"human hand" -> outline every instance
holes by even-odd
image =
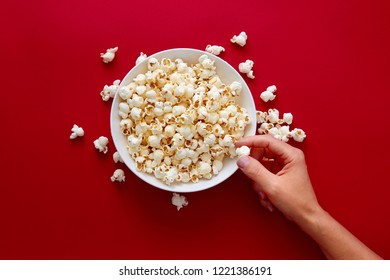
[[[238,159],[237,164],[244,174],[253,180],[253,187],[260,197],[261,204],[271,211],[273,210],[273,205],[278,209],[289,219],[295,222],[299,225],[316,213],[322,209],[319,205],[312,187],[308,173],[303,152],[299,149],[293,147],[288,144],[267,135],[258,135],[244,138],[236,143],[236,147],[247,146],[251,148],[251,156],[243,156]]]

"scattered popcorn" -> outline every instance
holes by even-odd
[[[239,72],[246,74],[248,78],[254,79],[256,77],[253,75],[253,71],[251,69],[253,68],[254,64],[255,63],[251,60],[246,60],[246,61],[239,64]]]
[[[269,109],[268,111],[268,115],[267,120],[271,123],[278,123],[279,119],[279,111],[276,109]]]
[[[78,137],[80,137],[84,136],[84,132],[83,128],[80,127],[75,124],[74,124],[71,130],[72,132],[70,136],[70,140],[71,138],[72,140]]]
[[[116,151],[113,155],[113,159],[115,163],[121,162],[122,164],[123,162],[123,160],[118,152]]]
[[[289,124],[289,125],[292,124],[293,119],[293,115],[290,113],[284,113],[283,116],[283,122]]]
[[[265,112],[260,111],[256,111],[257,124],[258,124],[266,122],[267,118],[267,113]]]
[[[274,93],[278,90],[277,89],[275,85],[270,85],[272,86],[267,87],[266,91],[268,91],[272,93]]]
[[[276,95],[274,94],[276,91],[276,86],[274,85],[267,87],[267,89],[260,94],[260,98],[265,102],[271,101],[275,99]]]
[[[113,176],[111,176],[111,181],[113,182],[117,181],[120,182],[124,182],[125,180],[125,174],[123,170],[121,169],[116,169],[113,174]]]
[[[267,114],[267,112],[258,111],[256,112],[257,122],[261,126],[257,129],[259,134],[267,134],[271,135],[277,139],[286,142],[291,138],[298,142],[302,142],[306,138],[306,134],[302,129],[296,128],[290,131],[290,124],[292,124],[293,119],[293,115],[290,113],[283,113],[283,119],[279,119],[279,111],[276,109],[269,109]],[[286,124],[288,125],[281,125]]]
[[[119,47],[114,47],[116,48],[111,48],[107,49],[106,53],[102,53],[101,52],[100,57],[104,59],[103,60],[104,63],[108,63],[112,61],[115,57],[115,53],[117,52],[118,48]]]
[[[275,96],[272,92],[265,90],[267,91],[263,91],[260,95],[260,98],[265,102],[271,101],[275,99],[276,95]]]
[[[237,147],[236,152],[237,156],[240,157],[246,155],[246,156],[250,155],[250,148],[246,146],[242,146],[238,148]]]
[[[247,36],[245,32],[241,32],[237,37],[235,34],[231,40],[232,43],[235,43],[241,46],[241,47],[245,46],[247,38]]]
[[[268,130],[268,134],[279,140],[281,140],[285,142],[288,142],[290,135],[289,126],[283,126],[277,125]]]
[[[294,140],[298,142],[304,142],[302,141],[306,138],[306,134],[305,133],[302,129],[296,128],[292,130],[291,133],[290,133]]]
[[[189,205],[188,204],[188,202],[185,196],[177,194],[178,193],[173,193],[172,200],[171,200],[173,205],[177,207],[177,211],[178,211],[185,206]]]
[[[103,152],[105,155],[108,151],[108,147],[107,146],[108,142],[108,138],[103,136],[101,136],[93,142],[96,149],[100,151],[98,152]]]
[[[207,45],[205,50],[210,53],[218,56],[220,53],[225,51],[225,49],[223,47],[215,45]]]
[[[128,145],[127,150],[135,162],[137,170],[154,176],[168,185],[178,182],[197,182],[201,179],[210,179],[221,171],[223,167],[223,160],[225,156],[232,158],[236,156],[235,142],[242,138],[246,127],[251,122],[247,110],[237,105],[235,101],[242,91],[242,84],[236,81],[228,85],[224,84],[216,73],[215,61],[205,54],[198,57],[198,63],[190,65],[179,59],[173,60],[166,58],[159,60],[155,58],[148,58],[148,72],[138,75],[126,85],[122,85],[119,91],[119,96],[122,100],[119,104],[120,127],[123,134],[127,137]]]
[[[140,55],[136,60],[135,64],[137,65],[143,61],[146,60],[147,56],[147,55],[142,52],[141,51]]]
[[[115,80],[112,85],[108,86],[109,85],[105,85],[103,89],[100,94],[102,98],[103,101],[108,101],[109,99],[114,97],[119,87],[120,82],[119,78],[118,80]]]

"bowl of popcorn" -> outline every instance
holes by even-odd
[[[234,143],[244,136],[256,134],[256,109],[250,90],[241,75],[229,64],[215,55],[194,49],[179,48],[162,51],[148,57],[131,69],[122,81],[112,103],[110,122],[113,141],[118,152],[129,169],[144,181],[158,188],[174,192],[193,192],[207,189],[217,185],[231,176],[237,169],[237,153]]]

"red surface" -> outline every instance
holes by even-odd
[[[2,100],[0,104],[0,116],[2,120],[0,186],[0,259],[322,259],[323,255],[313,241],[279,213],[269,213],[261,207],[245,176],[238,171],[231,179],[212,189],[187,195],[190,205],[178,212],[170,202],[172,194],[149,186],[126,169],[126,183],[113,184],[109,179],[116,167],[111,157],[115,147],[110,141],[108,155],[98,154],[91,142],[102,135],[110,136],[109,119],[110,104],[101,101],[99,94],[104,85],[124,76],[132,66],[141,51],[149,54],[169,48],[184,47],[204,49],[207,44],[223,45],[227,50],[221,57],[235,66],[246,59],[253,59],[256,79],[248,81],[259,110],[274,106],[282,112],[291,111],[294,115],[294,124],[307,132],[307,140],[298,146],[304,150],[312,180],[320,203],[353,233],[384,258],[390,259],[389,194],[389,156],[390,120],[388,109],[390,98],[389,73],[390,25],[388,1],[240,1],[233,4],[220,1],[57,1],[4,1],[0,12]],[[278,86],[278,95],[274,102],[265,106],[259,98],[259,93],[272,83]],[[113,46],[120,46],[116,58],[109,66],[102,63],[98,54]],[[244,48],[231,44],[229,38],[245,30],[249,38]],[[85,129],[85,138],[69,141],[70,129],[75,122]]]

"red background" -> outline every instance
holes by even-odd
[[[304,150],[313,184],[319,200],[323,207],[370,247],[386,259],[390,259],[389,194],[389,157],[390,117],[388,111],[390,96],[389,76],[390,22],[388,1],[225,1],[55,1],[4,1],[0,13],[1,94],[0,113],[2,125],[1,141],[0,216],[0,258],[5,259],[323,259],[322,253],[313,241],[279,213],[269,213],[261,207],[245,176],[239,170],[232,178],[212,189],[187,195],[190,204],[178,212],[170,202],[172,194],[149,186],[126,169],[126,183],[111,183],[110,177],[117,166],[112,159],[114,148],[111,140],[108,155],[99,154],[91,142],[102,135],[110,136],[109,121],[110,102],[104,104],[99,95],[104,85],[123,78],[132,67],[140,52],[151,54],[168,48],[185,47],[204,49],[207,44],[223,45],[227,51],[220,56],[234,66],[247,59],[253,59],[255,80],[247,80],[259,110],[275,107],[281,111],[294,113],[294,126],[303,128],[307,134],[306,142],[296,145]],[[278,86],[278,95],[273,103],[264,104],[259,98],[259,93],[272,83]],[[98,54],[113,46],[120,46],[117,56],[111,64],[103,64]],[[247,45],[243,48],[229,43],[230,37],[244,30],[248,35]],[[69,141],[70,130],[74,122],[85,129],[85,138]]]

